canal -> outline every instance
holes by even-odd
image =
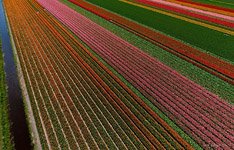
[[[5,69],[7,83],[8,91],[7,96],[8,94],[9,110],[9,115],[11,126],[11,136],[13,139],[14,144],[16,150],[28,150],[32,149],[32,148],[29,131],[26,119],[26,117],[24,109],[24,105],[22,97],[18,79],[17,74],[17,69],[14,61],[14,57],[10,40],[5,14],[2,0],[0,0],[0,34],[2,41],[2,49],[4,56],[4,64],[5,62],[4,71]]]

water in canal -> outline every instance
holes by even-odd
[[[11,124],[11,135],[13,139],[15,145],[15,149],[18,150],[27,150],[32,149],[29,131],[27,124],[26,119],[22,97],[18,80],[17,75],[16,67],[14,62],[14,58],[7,26],[5,15],[3,8],[2,0],[0,0],[0,35],[2,42],[2,49],[4,56],[4,60],[5,64],[4,68],[6,73],[6,77],[8,89],[9,109],[9,116]]]

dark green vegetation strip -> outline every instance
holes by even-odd
[[[117,72],[108,64],[99,56],[94,52],[84,43],[83,44],[85,46],[89,49],[92,54],[96,57],[106,66],[117,76],[135,93],[154,111],[168,124],[184,139],[189,143],[196,149],[201,149],[201,147],[190,137],[173,122],[162,112],[156,107],[147,99],[134,87]],[[130,33],[125,30],[118,27],[119,26],[114,25],[99,17],[71,3],[66,0],[61,0],[62,2],[78,12],[94,21],[116,33],[116,32],[121,34],[119,35],[124,37],[123,38],[126,40],[132,41],[134,44],[133,37],[134,37],[141,41],[139,42],[143,42],[143,41],[155,47],[155,46],[148,42]],[[172,54],[166,53],[170,55]],[[77,37],[76,38],[79,40]]]
[[[7,149],[11,149],[13,148],[11,143],[10,132],[10,126],[8,116],[8,106],[7,95],[5,75],[4,69],[3,52],[2,54],[1,40],[0,42],[0,149],[4,149],[3,150]]]
[[[232,0],[192,0],[192,1],[201,3],[206,4],[211,4],[212,5],[221,7],[234,9],[234,1]]]
[[[137,22],[152,28],[165,34],[180,40],[193,46],[202,49],[207,52],[212,53],[220,57],[230,61],[234,63],[234,55],[233,51],[234,47],[234,36],[227,35],[221,32],[197,25],[184,21],[171,17],[148,10],[135,6],[115,0],[86,0],[89,2],[121,15]]]

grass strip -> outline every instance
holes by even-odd
[[[4,68],[4,63],[2,49],[2,45],[0,40],[0,149],[4,150],[8,149],[13,149],[13,146],[11,141],[10,132],[10,126],[8,112],[8,108],[7,93],[6,84]]]

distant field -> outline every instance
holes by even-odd
[[[106,0],[101,1],[97,0],[87,0],[87,1],[104,8],[126,17],[140,23],[150,27],[163,33],[185,42],[191,45],[199,48],[205,51],[216,55],[226,59],[234,63],[234,55],[233,51],[234,47],[233,40],[234,42],[234,37],[211,29],[190,23],[174,18],[161,14],[153,12],[149,10],[121,2],[117,0],[110,1]]]

